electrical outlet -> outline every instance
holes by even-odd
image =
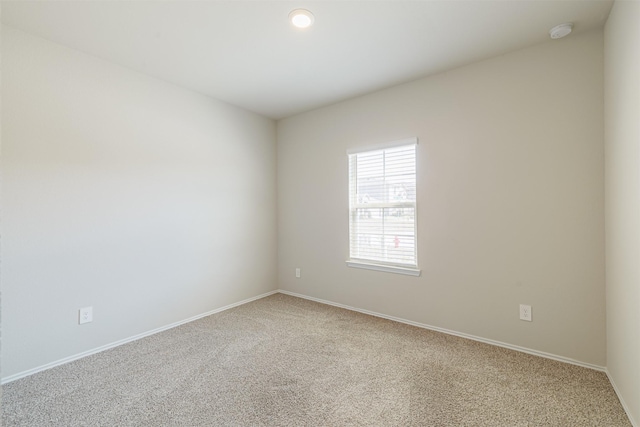
[[[528,321],[532,321],[532,310],[530,305],[528,305],[520,304],[520,320]]]
[[[93,318],[92,307],[87,307],[79,309],[79,324],[82,324],[92,322]]]
[[[300,268],[296,268],[295,271],[296,278],[300,278],[301,276],[301,270]]]

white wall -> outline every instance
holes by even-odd
[[[2,257],[2,376],[6,377],[276,289],[276,129],[274,121],[7,27],[2,30],[2,186],[3,225]],[[94,323],[77,326],[78,308],[93,305]]]
[[[606,247],[607,359],[608,371],[628,412],[635,420],[636,425],[640,425],[640,212],[640,1],[616,1],[608,19],[605,29],[605,117]]]
[[[543,44],[283,120],[278,122],[278,199],[279,285],[285,290],[563,357],[598,366],[605,366],[604,210],[603,133],[603,33],[597,31]],[[419,278],[350,268],[345,265],[348,253],[347,149],[413,136],[418,136],[418,188]],[[533,323],[518,320],[520,302],[533,305]],[[302,268],[302,278],[295,279],[294,268]]]

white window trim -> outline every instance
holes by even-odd
[[[399,274],[420,277],[421,271],[418,267],[418,253],[416,248],[416,266],[396,266],[392,264],[378,264],[371,260],[361,260],[353,258],[346,261],[347,266],[353,268],[357,268]],[[418,145],[418,137],[407,138],[364,147],[352,148],[347,150],[347,155],[355,154],[407,145]],[[411,204],[415,207],[415,221],[414,226],[415,230],[416,244],[417,245],[418,228],[417,219],[417,199],[415,204]]]
[[[353,259],[345,261],[348,267],[364,269],[393,273],[412,276],[420,276],[422,270],[411,268],[394,266],[392,265],[386,265],[374,264],[369,262],[359,261]]]
[[[351,148],[346,151],[347,155],[356,154],[371,151],[386,149],[400,146],[409,145],[418,145],[418,138],[416,137],[409,138],[387,142],[382,143],[373,145],[369,145],[365,147],[361,147]]]

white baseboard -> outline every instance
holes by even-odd
[[[476,341],[501,347],[562,362],[600,371],[606,372],[606,368],[602,366],[592,364],[557,355],[523,347],[480,337],[413,321],[404,319],[346,305],[304,295],[284,290],[279,290],[280,293],[309,300],[350,310],[414,326]]]
[[[0,380],[0,384],[5,384],[34,374],[58,366],[113,348],[169,329],[197,320],[201,318],[227,310],[277,293],[279,292],[275,290],[235,303],[216,309],[167,325],[108,344],[49,363],[5,377]]]
[[[623,398],[615,382],[607,368],[605,372],[615,392],[633,427],[640,427],[640,425],[636,422],[631,414],[630,409]]]
[[[439,332],[509,349],[558,361],[588,368],[604,372],[607,376],[615,392],[633,427],[640,427],[633,417],[614,380],[606,367],[599,366],[552,354],[510,344],[429,325],[350,306],[284,290],[275,290],[216,309],[158,328],[74,355],[9,376],[2,378],[0,384],[5,384],[34,374],[58,366],[137,340],[229,309],[278,293],[284,294],[309,300],[324,304],[333,306],[422,328]]]
[[[527,348],[502,342],[471,335],[408,320],[371,311],[357,308],[342,304],[284,290],[280,290],[277,292],[284,294],[342,308],[353,311],[407,324],[418,327],[460,337],[521,352],[591,369],[604,372],[607,376],[629,420],[633,427],[640,427],[640,424],[634,420],[629,407],[622,396],[614,380],[606,367],[583,362],[569,358]]]

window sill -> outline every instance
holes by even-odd
[[[420,276],[421,270],[413,268],[402,267],[386,265],[375,264],[352,260],[348,260],[346,263],[348,267],[366,269],[385,272],[399,274],[414,276]]]

